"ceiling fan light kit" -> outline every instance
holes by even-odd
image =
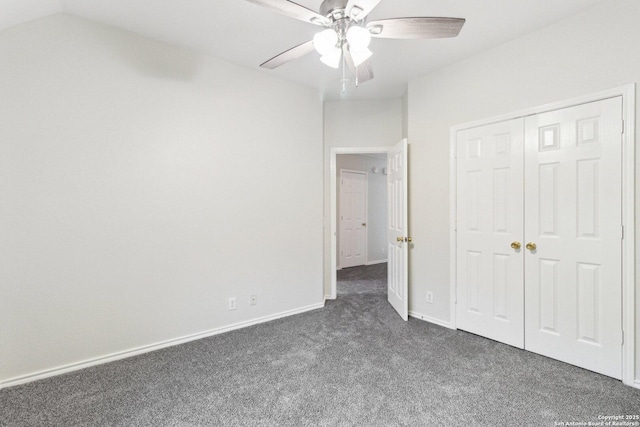
[[[314,46],[317,52],[323,55],[327,54],[332,50],[337,49],[337,45],[339,40],[338,34],[332,29],[327,29],[317,33],[316,33],[313,39]]]
[[[340,68],[340,62],[342,54],[341,50],[337,48],[333,48],[332,50],[328,52],[321,56],[321,62],[330,67],[336,69]]]
[[[457,37],[466,20],[459,18],[419,17],[395,18],[366,22],[366,17],[382,0],[323,0],[318,13],[291,1],[285,0],[246,0],[248,1],[263,6],[286,16],[326,28],[314,35],[313,40],[301,44],[282,53],[261,64],[261,67],[272,69],[292,60],[299,58],[315,50],[321,55],[321,62],[333,68],[343,67],[343,76],[341,80],[344,89],[346,67],[355,79],[356,85],[374,78],[370,60],[373,53],[369,48],[371,37],[395,39],[419,39]]]
[[[352,50],[362,50],[367,49],[371,41],[371,35],[367,29],[363,27],[355,25],[351,25],[348,29],[346,33],[346,38],[348,43]]]
[[[315,49],[321,56],[321,61],[325,64],[333,68],[339,68],[341,56],[341,50],[337,47],[339,42],[339,35],[332,29],[327,29],[315,34],[313,41],[313,45]]]

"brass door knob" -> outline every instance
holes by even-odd
[[[404,241],[403,237],[397,237],[397,242],[402,242]]]
[[[412,238],[410,237],[406,237],[405,236],[404,241],[410,243],[412,242]]]
[[[531,242],[530,242],[526,244],[526,248],[531,251],[532,251],[537,249],[537,245],[535,243]]]
[[[517,241],[513,241],[510,246],[514,249],[517,250],[521,248],[521,243]]]

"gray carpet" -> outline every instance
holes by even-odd
[[[77,425],[160,426],[172,425],[249,426],[553,426],[554,422],[597,421],[599,415],[640,414],[640,392],[610,378],[460,331],[453,331],[415,319],[403,322],[386,301],[385,265],[346,269],[340,272],[338,298],[319,310],[228,333],[112,363],[0,391],[0,426],[73,426]]]

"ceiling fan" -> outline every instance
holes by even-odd
[[[246,0],[287,16],[326,28],[314,36],[313,40],[298,45],[272,58],[260,65],[262,68],[273,69],[316,50],[321,56],[321,61],[332,68],[343,67],[343,90],[344,92],[346,79],[344,75],[346,67],[355,79],[356,86],[373,78],[373,72],[370,60],[372,53],[369,47],[371,37],[393,39],[421,39],[454,37],[458,35],[466,19],[442,17],[411,17],[386,19],[367,22],[366,17],[382,0],[323,0],[318,13],[289,0]]]

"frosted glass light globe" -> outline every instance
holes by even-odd
[[[313,43],[315,48],[317,52],[324,56],[329,53],[334,49],[335,49],[338,42],[338,34],[332,29],[326,29],[314,35],[313,39]]]
[[[329,51],[321,56],[321,61],[328,66],[336,69],[339,68],[342,51],[339,48],[335,47]]]
[[[358,26],[351,26],[347,31],[346,37],[350,47],[352,51],[363,50],[367,49],[370,43],[371,39],[371,35],[368,30],[362,27]]]

